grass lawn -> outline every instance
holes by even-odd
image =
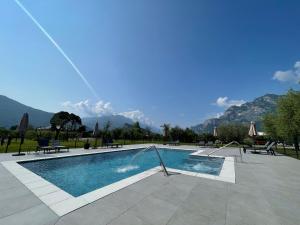
[[[21,151],[25,152],[28,151],[35,151],[35,150],[37,146],[37,141],[30,140],[26,139],[23,144],[22,147]],[[14,139],[13,139],[8,147],[8,152],[16,152],[19,150],[20,140],[19,138],[17,141]],[[61,144],[70,148],[75,148],[75,141],[71,140],[69,141],[62,141]],[[83,148],[83,146],[85,142],[82,141],[78,141],[77,144],[77,148]],[[0,153],[4,153],[6,149],[6,142],[4,145],[0,146]]]
[[[123,145],[142,144],[147,144],[151,143],[156,144],[161,144],[165,143],[163,141],[139,140],[125,140],[121,139],[119,140],[115,140],[114,143],[123,144]],[[35,151],[35,150],[37,146],[37,141],[26,139],[23,144],[21,150],[23,152],[31,151]],[[8,153],[15,152],[19,151],[20,139],[19,140],[13,139],[8,147]],[[70,140],[68,141],[61,141],[61,144],[70,148],[75,148],[75,142],[74,140]],[[83,148],[85,141],[81,140],[82,141],[77,141],[76,148]],[[6,143],[3,144],[5,145],[0,146],[0,153],[5,153],[6,147]],[[93,138],[89,138],[89,141],[91,145],[91,147],[93,147],[95,142],[94,142]],[[102,139],[98,139],[97,143],[97,147],[102,145],[101,140]],[[195,145],[195,143],[179,143],[182,145]]]
[[[296,151],[293,149],[286,149],[285,152],[283,148],[277,148],[276,152],[287,156],[295,158],[299,160],[300,158],[300,156],[298,159],[297,156]],[[299,153],[300,155],[300,152]]]
[[[21,151],[25,152],[30,151],[35,151],[35,150],[37,146],[37,141],[27,139],[23,142],[25,143],[22,146]],[[136,144],[151,143],[161,143],[158,141],[153,141],[131,140],[117,140],[113,142],[116,143],[126,145]],[[8,153],[12,152],[16,152],[19,150],[20,140],[13,139],[8,147]],[[74,140],[70,140],[68,141],[61,141],[61,144],[70,148],[75,148],[75,142]],[[77,141],[76,148],[83,148],[85,141]],[[0,146],[0,153],[5,153],[6,147],[6,143],[3,144],[5,145]],[[91,147],[93,147],[95,142],[92,138],[88,139],[90,140]],[[97,146],[101,146],[101,144],[102,144],[100,139],[98,139],[97,144]]]

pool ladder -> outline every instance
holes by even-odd
[[[151,150],[149,149],[154,149],[159,159],[161,168],[162,168],[162,172],[163,171],[165,176],[169,176],[169,174],[161,157],[158,150],[154,144],[153,146],[151,146],[147,147],[144,151]]]

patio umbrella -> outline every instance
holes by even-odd
[[[94,148],[96,148],[97,144],[97,138],[99,131],[99,126],[98,121],[97,121],[94,128],[93,135],[95,138],[95,143]]]
[[[19,134],[21,139],[19,148],[19,152],[17,154],[13,154],[13,156],[15,156],[26,155],[23,153],[21,153],[21,147],[24,142],[25,134],[28,127],[29,122],[29,118],[28,113],[24,113],[24,114],[20,122],[20,124],[18,128]]]
[[[218,136],[217,129],[217,127],[214,127],[213,136],[216,137]]]
[[[248,134],[251,138],[252,136],[253,142],[254,143],[256,142],[254,141],[256,136],[257,136],[257,132],[255,124],[252,120],[251,122]],[[254,148],[255,153],[256,151],[256,149]]]
[[[249,136],[255,138],[253,137],[257,136],[257,132],[255,124],[252,120],[251,122],[250,127],[248,134]]]

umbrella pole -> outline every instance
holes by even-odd
[[[97,147],[97,138],[95,138],[94,149],[98,148]]]
[[[25,155],[25,153],[21,153],[21,147],[24,141],[24,137],[21,137],[19,148],[19,149],[18,153],[11,155],[14,156],[21,156]]]
[[[254,152],[256,153],[255,143],[255,139],[253,135],[252,140],[253,138],[253,144]]]
[[[22,142],[20,142],[19,149],[19,153],[18,153],[20,156],[21,150]]]
[[[6,147],[5,153],[9,152],[8,151],[8,148],[9,144],[7,142]]]

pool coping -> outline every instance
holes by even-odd
[[[158,166],[135,175],[90,192],[77,197],[75,197],[31,171],[20,165],[19,162],[34,161],[45,160],[86,155],[99,154],[111,152],[126,151],[136,149],[145,148],[140,146],[140,148],[110,149],[99,152],[62,155],[44,158],[27,159],[23,160],[9,161],[2,162],[2,165],[9,171],[44,203],[59,216],[62,216],[115,192],[155,174],[161,171],[161,168]],[[232,183],[235,183],[235,178],[234,157],[212,156],[213,157],[220,157],[224,158],[223,166],[218,176],[169,168],[166,169],[170,172],[203,178]],[[180,148],[174,147],[162,147],[175,150],[191,150],[195,151],[195,149]],[[204,156],[199,154],[203,151],[199,150],[191,154],[195,155]]]

